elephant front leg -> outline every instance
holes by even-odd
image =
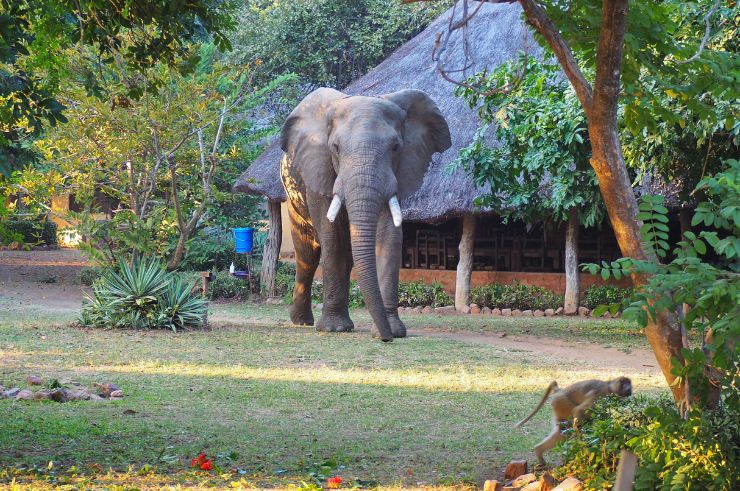
[[[321,220],[319,229],[322,253],[323,307],[320,318],[316,323],[316,330],[331,332],[348,332],[354,330],[354,324],[350,318],[348,309],[349,299],[349,285],[352,261],[348,219],[343,209],[332,224],[326,217],[328,203],[326,199],[317,196],[314,203],[313,197],[309,194],[309,204],[313,217],[317,220]]]
[[[389,210],[387,206],[381,213],[378,223],[376,247],[376,254],[379,284],[387,317],[394,337],[406,337],[406,327],[398,315],[398,293],[399,273],[401,262],[403,235],[401,227],[395,227]]]
[[[293,302],[290,312],[291,321],[296,325],[314,325],[314,319],[311,307],[311,291],[314,275],[319,263],[321,251],[313,225],[307,220],[308,210],[302,202],[295,203],[289,199],[288,208],[291,224],[291,233],[295,249],[296,263],[296,275],[293,293]]]

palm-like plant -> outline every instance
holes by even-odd
[[[174,330],[200,326],[204,323],[206,317],[208,305],[207,301],[197,294],[194,294],[192,286],[185,282],[178,276],[173,275],[169,283],[163,293],[160,299],[160,311],[158,321],[159,327],[168,328]]]

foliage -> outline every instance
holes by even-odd
[[[431,4],[403,5],[396,0],[305,0],[293,2],[266,2],[262,0],[244,0],[239,15],[243,19],[232,38],[234,49],[231,56],[240,63],[259,64],[258,77],[263,83],[280,74],[295,73],[308,87],[327,86],[342,88],[377,64],[394,49],[419,32],[452,2],[448,0]]]
[[[473,288],[470,294],[471,303],[475,303],[481,307],[498,308],[507,308],[525,310],[537,310],[556,309],[562,306],[564,301],[563,297],[543,287],[515,283],[510,285],[504,284],[491,284]]]
[[[639,461],[634,486],[635,490],[710,490],[728,490],[737,488],[737,467],[740,457],[740,413],[737,406],[727,405],[715,411],[691,412],[685,420],[678,412],[672,400],[664,397],[657,399],[640,396],[624,399],[611,396],[597,402],[590,411],[590,419],[579,425],[578,431],[568,430],[572,435],[561,446],[565,454],[565,464],[556,470],[557,475],[576,475],[590,489],[602,489],[613,484],[620,450],[626,447],[637,455]]]
[[[567,221],[570,208],[580,209],[580,222],[589,227],[600,222],[603,216],[603,208],[595,175],[589,164],[591,153],[585,116],[572,88],[560,77],[558,66],[541,62],[530,56],[520,54],[519,60],[506,62],[492,71],[477,74],[468,82],[477,88],[458,87],[455,94],[464,98],[471,108],[477,108],[482,125],[478,130],[472,143],[461,151],[453,166],[462,166],[470,173],[478,187],[490,186],[490,192],[478,199],[477,205],[495,208],[504,217],[514,217],[530,223],[542,221],[544,217],[551,217],[557,221]],[[488,146],[485,139],[489,134],[490,125],[495,125],[496,146]],[[498,92],[494,89],[510,85],[516,87],[509,92]],[[519,65],[526,65],[524,78],[520,79]]]
[[[107,64],[120,63],[136,69],[146,69],[159,61],[184,72],[190,71],[198,61],[197,54],[188,53],[187,41],[209,34],[221,49],[231,48],[225,32],[235,25],[231,1],[211,0],[173,3],[165,0],[142,2],[127,0],[108,2],[89,0],[70,2],[58,0],[2,0],[0,4],[0,131],[0,173],[6,173],[33,158],[23,140],[40,133],[44,120],[52,126],[69,121],[63,114],[64,107],[56,98],[60,82],[68,72],[66,49],[94,47],[95,52],[90,59]],[[82,83],[91,94],[99,90],[98,72],[92,62],[84,71]],[[135,98],[142,94],[137,86],[130,86],[121,92]],[[164,79],[158,79],[149,84],[149,89],[155,89]]]
[[[221,271],[228,268],[235,249],[233,235],[231,231],[218,228],[208,228],[202,230],[189,241],[187,251],[180,266],[180,270],[199,271],[205,271],[212,270]]]
[[[218,271],[211,282],[209,283],[208,298],[212,300],[225,299],[230,299],[245,300],[249,298],[250,292],[250,282],[237,278],[228,273],[228,271]]]
[[[132,265],[119,259],[115,267],[107,270],[92,286],[92,295],[86,296],[80,319],[81,323],[88,326],[107,328],[126,328],[141,329],[166,328],[175,330],[201,326],[204,322],[208,304],[193,289],[193,285],[184,282],[174,274],[166,272],[162,264],[155,258],[146,258],[141,260],[134,260]]]
[[[583,292],[583,305],[590,309],[594,309],[600,305],[622,304],[626,299],[630,298],[634,291],[632,288],[622,288],[611,285],[592,285]]]
[[[57,224],[50,220],[37,220],[12,219],[0,221],[0,243],[7,243],[15,241],[32,245],[36,245],[41,244],[53,246],[57,245]],[[4,237],[15,238],[6,242],[2,241]]]
[[[81,284],[87,286],[92,286],[96,281],[102,277],[106,268],[94,267],[84,267],[79,270],[78,274],[78,278]]]
[[[408,307],[426,306],[437,307],[452,305],[454,302],[450,295],[445,291],[440,283],[435,281],[430,285],[420,281],[412,281],[410,282],[399,282],[398,289],[399,306]]]
[[[276,294],[283,297],[285,300],[290,302],[292,299],[292,294],[295,282],[296,269],[295,264],[296,263],[279,261],[275,276],[275,286]]]
[[[672,252],[674,257],[668,264],[624,258],[611,263],[584,265],[593,274],[599,273],[605,278],[614,277],[618,279],[629,274],[650,275],[646,283],[630,300],[623,317],[636,320],[643,327],[662,312],[679,312],[685,303],[691,310],[679,319],[685,332],[695,330],[702,334],[705,344],[701,347],[685,347],[682,352],[686,361],[683,365],[674,364],[674,373],[681,380],[688,380],[692,402],[705,405],[711,392],[710,383],[726,390],[738,384],[738,348],[735,342],[740,332],[740,161],[729,160],[725,171],[703,179],[696,188],[708,196],[708,201],[698,203],[691,226],[703,225],[704,230],[698,234],[688,230]],[[665,258],[669,250],[664,231],[667,210],[659,197],[647,197],[641,201],[639,219],[644,221],[642,231],[646,245],[655,254]],[[619,308],[617,304],[596,309],[602,311]]]
[[[350,280],[348,303],[349,308],[361,308],[365,307],[365,301],[357,283],[355,280]],[[319,280],[314,280],[311,291],[312,301],[316,303],[324,303],[323,295],[324,293],[323,282]],[[292,294],[293,288],[291,285],[289,297],[292,299]]]

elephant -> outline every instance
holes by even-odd
[[[399,201],[412,194],[420,187],[434,152],[443,152],[452,145],[447,122],[431,98],[420,90],[403,90],[377,97],[351,96],[330,88],[320,88],[307,95],[287,118],[278,140],[283,153],[280,165],[281,178],[287,194],[287,205],[295,251],[296,274],[290,318],[295,325],[315,325],[311,305],[311,289],[315,272],[321,260],[324,286],[322,313],[315,326],[318,331],[342,332],[355,329],[348,308],[350,276],[353,265],[359,286],[379,337],[386,342],[406,335],[406,328],[398,315],[398,287],[402,248],[402,216]]]

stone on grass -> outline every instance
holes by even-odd
[[[541,310],[538,309],[533,312],[534,317],[542,317],[546,314]]]
[[[521,487],[533,482],[537,480],[536,475],[532,473],[528,473],[519,476],[512,481],[511,485],[517,487]]]
[[[603,314],[603,318],[607,319],[611,319],[612,317],[611,313],[608,311],[607,311]]]
[[[583,488],[583,484],[577,479],[573,477],[569,477],[566,479],[553,489],[552,491],[581,491]]]
[[[454,306],[440,306],[442,307],[438,307],[434,308],[434,313],[444,315],[452,314],[456,311]]]
[[[501,310],[501,315],[504,316],[508,317],[512,316],[512,309],[508,308],[506,308]]]
[[[121,389],[115,384],[108,382],[104,382],[102,383],[93,383],[93,386],[98,389],[98,394],[103,397],[106,398],[110,397],[112,392],[116,391]]]
[[[432,308],[429,306],[425,306],[422,310],[421,312],[424,314],[429,314],[433,312]]]
[[[90,393],[84,389],[72,389],[67,391],[67,401],[89,400],[91,397]]]
[[[40,391],[33,393],[33,399],[36,400],[51,400],[51,390],[40,390]]]
[[[119,390],[112,391],[110,394],[110,398],[112,399],[123,398],[124,394],[122,390],[119,389]]]
[[[514,309],[511,311],[511,315],[514,316],[520,316],[522,315],[522,311],[519,309]]]
[[[507,480],[512,480],[518,477],[527,473],[527,460],[512,460],[506,467],[504,473],[504,478]]]
[[[548,317],[554,316],[555,314],[555,310],[553,309],[547,309],[544,311],[544,315]]]
[[[563,308],[562,306],[557,309],[556,308],[555,315],[558,316],[563,315],[564,313],[564,306]]]
[[[421,306],[417,306],[412,310],[416,313],[422,313],[423,309],[423,307]]]
[[[496,480],[486,480],[484,483],[483,491],[502,491],[503,485],[502,483]]]
[[[488,315],[490,315],[492,311],[491,310],[490,308],[486,306],[481,309],[481,314]]]
[[[43,385],[43,379],[35,375],[28,375],[26,378],[26,382],[30,385]]]
[[[523,316],[531,316],[533,315],[533,311],[528,309],[521,312],[522,317]]]
[[[494,308],[493,310],[492,308],[491,314],[495,316],[499,316],[502,315],[502,310],[498,308]]]
[[[99,402],[102,401],[106,401],[107,399],[97,394],[89,394],[90,398],[87,400]]]
[[[14,400],[20,401],[21,400],[33,400],[34,398],[34,394],[31,390],[25,389],[23,389],[16,393],[15,397],[14,395]]]
[[[582,306],[578,308],[578,315],[581,316],[588,316],[590,313],[591,311],[587,308]]]
[[[473,303],[474,304],[470,304],[469,309],[470,307],[470,313],[473,314],[480,314],[481,310],[479,306],[477,304]]]
[[[14,398],[21,390],[22,389],[15,387],[17,388],[13,388],[9,389],[3,391],[2,396],[5,398]]]

